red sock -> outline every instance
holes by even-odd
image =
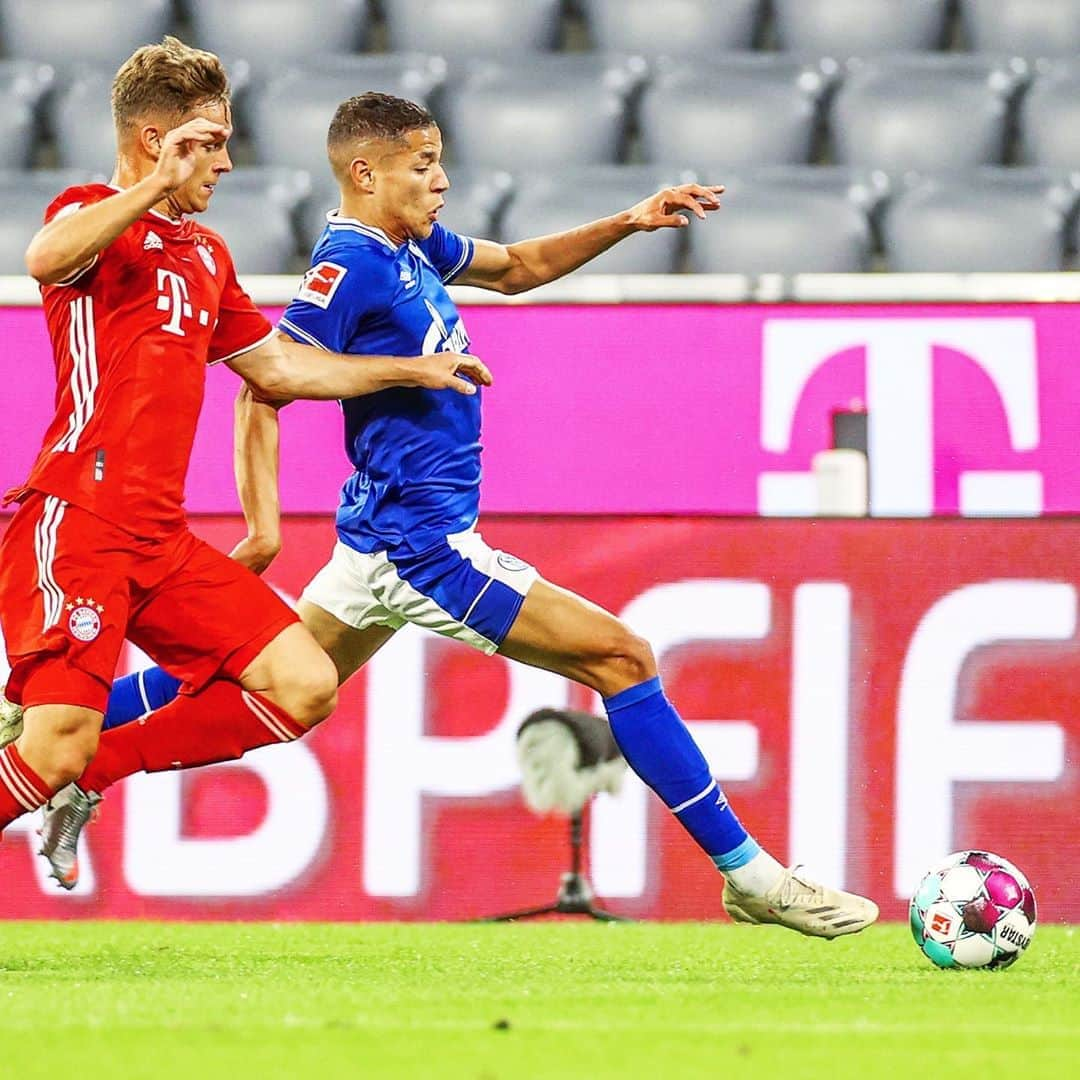
[[[37,809],[48,800],[52,792],[42,779],[23,760],[15,744],[11,743],[0,751],[0,831],[23,814]]]
[[[81,789],[99,793],[117,780],[140,771],[154,772],[193,767],[239,758],[249,750],[272,743],[293,741],[307,730],[267,698],[244,690],[236,683],[222,680],[211,683],[195,695],[181,694],[169,704],[142,719],[103,732],[94,758],[78,782]]]

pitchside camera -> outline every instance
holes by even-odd
[[[521,724],[517,733],[517,755],[522,774],[522,792],[526,804],[537,814],[555,813],[568,816],[570,829],[570,869],[562,874],[557,898],[553,903],[497,916],[489,921],[506,921],[552,914],[583,914],[602,921],[616,921],[621,918],[593,905],[593,889],[582,871],[582,852],[585,816],[590,799],[599,792],[619,793],[627,768],[606,720],[583,711],[547,708],[534,711]]]

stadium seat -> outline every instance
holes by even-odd
[[[239,274],[281,274],[293,271],[292,263],[297,253],[297,242],[294,215],[302,200],[307,198],[311,189],[310,178],[306,172],[281,168],[247,168],[236,170],[224,179],[215,192],[208,210],[199,219],[222,234],[229,248]]]
[[[882,225],[888,268],[896,272],[1055,271],[1064,268],[1064,228],[1076,204],[1077,192],[1072,183],[1040,169],[990,168],[950,176],[942,175],[912,182],[887,208]]]
[[[1023,61],[1000,61],[985,57],[946,55],[909,55],[849,61],[846,77],[831,106],[830,121],[834,159],[839,163],[869,166],[891,172],[951,170],[1002,162],[1006,151],[1011,103],[1027,72]]]
[[[447,94],[441,114],[454,163],[515,170],[534,166],[544,168],[559,162],[578,164],[615,163],[624,153],[628,121],[628,98],[645,74],[643,61],[597,54],[566,54],[520,57],[508,63],[482,62]]]
[[[882,171],[858,167],[831,165],[779,165],[775,166],[759,166],[749,170],[741,169],[735,174],[719,177],[718,181],[729,187],[758,184],[769,187],[788,186],[792,188],[845,197],[872,218],[887,201],[893,188],[890,177]],[[694,161],[695,170],[700,175],[709,175]]]
[[[504,215],[500,236],[505,243],[563,231],[628,208],[664,186],[695,180],[690,172],[649,165],[639,166],[610,165],[561,168],[546,175],[530,175],[520,182]],[[584,266],[576,273],[670,273],[680,270],[686,230],[667,229],[628,238]]]
[[[765,7],[763,0],[665,0],[660,19],[656,0],[579,0],[597,48],[653,56],[662,54],[681,55],[710,54],[730,50],[743,50],[752,48],[760,33]]]
[[[317,183],[327,173],[326,136],[334,111],[341,101],[365,91],[379,91],[399,95],[424,104],[445,77],[445,64],[438,58],[413,54],[363,56],[328,56],[315,58],[302,65],[291,66],[269,80],[261,90],[252,89],[246,108],[248,124],[258,162],[310,170]]]
[[[289,59],[303,60],[315,54],[352,53],[364,45],[370,17],[370,0],[326,0],[315,9],[292,0],[185,0],[198,45],[219,54],[245,57],[257,70],[264,64]]]
[[[61,191],[71,186],[102,178],[80,170],[41,170],[32,172],[0,171],[0,274],[25,274],[24,253],[31,238],[42,225],[44,210]]]
[[[0,159],[6,168],[17,168],[31,165],[33,156],[39,105],[54,83],[54,71],[51,66],[28,60],[0,60]]]
[[[8,55],[48,62],[62,70],[77,64],[100,64],[113,70],[138,46],[159,40],[173,27],[173,0],[82,0],[75,6],[68,0],[0,0],[0,37]]]
[[[1062,61],[1040,67],[1037,76],[1021,102],[1019,156],[1026,163],[1055,167],[1080,168],[1080,64]]]
[[[81,168],[110,173],[116,156],[116,141],[110,101],[111,74],[102,69],[76,69],[69,83],[52,101],[50,111],[50,125],[55,141],[57,162],[62,167]]]
[[[0,159],[9,167],[27,167],[31,162],[34,140],[34,116],[32,108],[25,100],[7,88],[0,88]]]
[[[1080,52],[1080,0],[963,0],[960,7],[963,24],[972,49],[979,52],[995,52],[1032,58],[1068,55]]]
[[[950,0],[773,0],[773,24],[779,48],[841,58],[874,53],[930,50],[939,48],[944,44]]]
[[[557,46],[561,30],[562,0],[467,0],[382,0],[390,49],[426,52],[450,57],[503,54],[509,52],[552,49]]]
[[[751,171],[725,182],[724,210],[689,230],[689,266],[694,272],[739,273],[861,272],[870,268],[871,234],[868,219],[845,190],[813,189],[781,178],[770,182]]]
[[[814,153],[819,103],[829,84],[822,70],[795,59],[764,54],[721,55],[709,62],[674,61],[666,58],[656,62],[656,78],[644,90],[638,111],[642,155],[649,161],[693,162],[709,169],[722,182],[721,172],[726,168],[763,163],[805,163]]]

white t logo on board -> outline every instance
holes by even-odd
[[[1034,322],[1027,318],[869,319],[768,319],[763,328],[761,447],[772,453],[785,453],[790,449],[793,423],[803,392],[817,371],[840,352],[864,347],[869,421],[871,510],[877,516],[928,516],[934,512],[933,349],[940,346],[961,353],[978,365],[995,386],[1004,408],[1011,446],[1016,452],[1030,451],[1039,445],[1038,368]],[[1024,470],[990,472],[978,470],[960,474],[960,511],[965,514],[1038,515],[1042,510],[1042,473]],[[814,483],[810,473],[762,472],[758,485],[759,512],[777,515],[814,513]]]

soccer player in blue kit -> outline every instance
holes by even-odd
[[[686,727],[664,692],[649,644],[601,608],[547,581],[523,560],[488,547],[477,530],[480,474],[480,395],[414,388],[393,388],[343,402],[347,453],[355,469],[344,484],[336,519],[337,541],[329,561],[304,590],[299,607],[303,622],[334,661],[343,682],[408,622],[480,649],[563,675],[600,693],[616,740],[629,765],[654,790],[724,876],[723,906],[737,922],[780,924],[808,935],[830,938],[859,931],[877,919],[877,907],[868,899],[816,883],[761,849],[733,812]],[[436,221],[450,183],[441,163],[442,136],[431,114],[413,102],[369,92],[339,105],[328,132],[328,153],[341,188],[341,202],[314,249],[311,267],[278,328],[303,343],[333,352],[411,356],[441,350],[466,353],[469,335],[445,286],[452,281],[508,293],[519,293],[567,274],[634,232],[689,225],[688,213],[702,219],[719,205],[720,188],[688,184],[663,190],[622,212],[568,232],[505,245],[455,235]],[[251,536],[277,547],[276,411],[247,397],[240,487]],[[75,840],[96,794],[131,769],[132,756],[99,754],[82,778],[74,804],[59,803],[46,813],[46,855],[71,878]],[[155,684],[169,679],[159,671],[149,676]]]

